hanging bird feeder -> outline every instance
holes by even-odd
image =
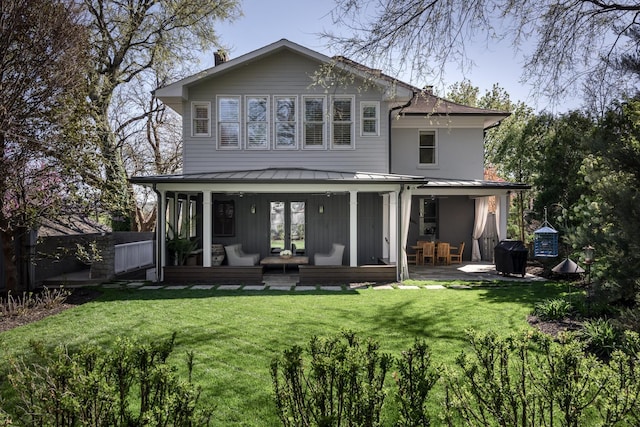
[[[558,231],[551,226],[547,220],[547,213],[545,207],[545,218],[543,226],[534,232],[534,257],[558,257]]]

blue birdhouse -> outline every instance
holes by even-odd
[[[558,257],[558,232],[546,222],[544,226],[534,232],[534,257]]]

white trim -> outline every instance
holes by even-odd
[[[242,147],[242,99],[241,95],[234,95],[220,94],[216,96],[216,146],[218,150],[240,150]],[[236,146],[222,146],[220,139],[220,100],[225,98],[237,99],[238,103],[238,142]],[[227,123],[237,123],[235,122],[224,122]]]
[[[350,207],[349,211],[350,231],[349,235],[350,239],[350,267],[358,267],[358,195],[358,190],[350,190],[349,194],[350,196]]]
[[[359,125],[361,137],[376,137],[380,135],[380,101],[361,101],[360,104],[360,125]],[[375,132],[365,132],[364,128],[364,124],[365,120],[375,120]],[[375,108],[375,118],[364,118],[364,112],[365,108],[372,106]]]
[[[299,95],[273,95],[273,148],[277,150],[297,150],[300,145],[301,136],[300,123],[300,113],[301,109],[299,106]],[[278,137],[277,126],[279,122],[277,119],[278,112],[277,103],[279,99],[293,99],[294,103],[294,127],[295,133],[293,146],[282,145],[278,145]]]
[[[329,138],[330,142],[329,145],[332,150],[355,150],[355,122],[356,124],[355,115],[355,95],[335,95],[330,98],[329,105]],[[350,123],[350,145],[338,145],[334,143],[334,124],[339,124],[342,123]],[[335,121],[334,112],[334,102],[340,100],[348,100],[351,102],[350,121]]]
[[[304,150],[323,150],[327,148],[328,132],[328,103],[327,96],[321,95],[302,95],[301,110],[301,145]],[[322,99],[322,115],[323,119],[322,124],[322,130],[323,132],[321,145],[306,145],[306,99]]]
[[[211,256],[212,234],[212,223],[213,219],[212,212],[212,199],[211,192],[205,191],[202,192],[203,198],[203,235],[202,239],[203,245],[203,267],[211,267],[211,263],[212,261]]]
[[[191,101],[191,136],[197,138],[207,137],[211,137],[211,103],[207,101]],[[207,124],[207,131],[204,133],[197,133],[195,123],[196,118],[195,115],[195,111],[197,107],[205,107],[207,111],[207,116],[206,120]],[[198,120],[205,120],[202,118],[198,118]]]
[[[270,118],[271,110],[270,106],[271,98],[269,95],[259,94],[261,95],[244,95],[244,114],[241,118],[244,140],[244,148],[251,151],[258,150],[270,150],[270,142],[271,116]],[[250,146],[248,127],[251,123],[264,124],[265,128],[265,138],[264,145],[256,146]],[[260,121],[249,121],[249,108],[250,100],[263,100],[265,103],[266,109],[264,122]]]

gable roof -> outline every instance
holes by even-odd
[[[221,75],[232,71],[238,67],[244,66],[284,50],[291,51],[302,56],[316,61],[320,64],[334,64],[348,72],[371,79],[371,75],[361,68],[353,67],[349,63],[337,61],[318,52],[292,42],[286,39],[283,39],[205,70],[155,90],[155,96],[178,113],[182,115],[182,101],[187,99],[189,87],[206,79]],[[394,98],[400,102],[407,102],[413,95],[413,91],[405,85],[396,85],[394,80],[386,78],[374,78],[374,83],[384,89],[388,98]]]

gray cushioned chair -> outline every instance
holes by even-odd
[[[260,258],[260,254],[247,254],[242,251],[242,244],[234,244],[225,246],[225,253],[226,251],[228,265],[233,266],[253,266],[258,264]]]
[[[327,254],[315,254],[314,259],[314,265],[342,265],[343,254],[345,246],[341,244],[333,243],[331,251]]]

